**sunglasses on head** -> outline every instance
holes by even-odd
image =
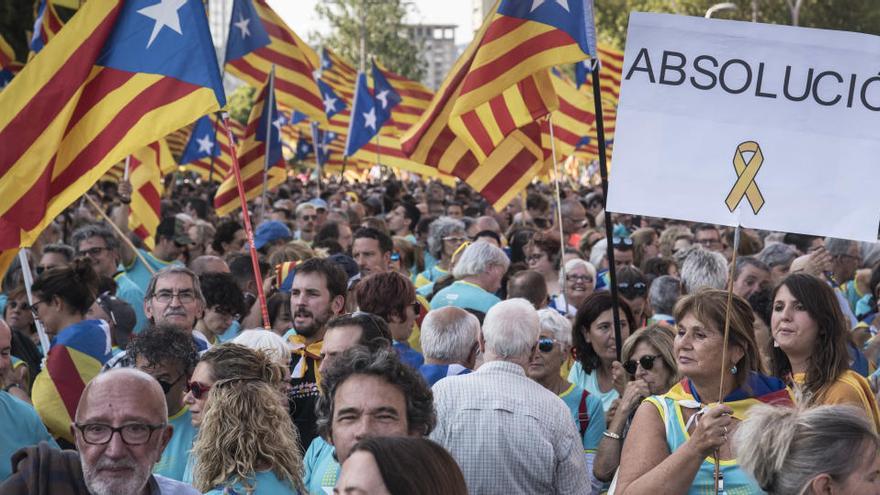
[[[626,297],[631,298],[635,297],[644,296],[647,292],[647,285],[643,282],[638,282],[630,284],[626,282],[618,283],[618,290]]]
[[[633,241],[631,238],[617,237],[616,236],[612,238],[612,243],[613,247],[618,248],[633,248]]]
[[[641,357],[638,361],[632,360],[626,361],[623,365],[625,371],[631,375],[635,375],[639,364],[645,370],[651,370],[653,367],[655,359],[661,357],[660,355],[646,355]]]
[[[191,393],[195,399],[201,399],[211,388],[211,386],[200,383],[200,382],[191,381],[186,384],[186,391]]]
[[[546,337],[542,337],[538,339],[537,347],[540,352],[544,353],[548,353],[552,351],[555,346],[556,340]]]

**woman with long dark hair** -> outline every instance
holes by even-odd
[[[850,336],[847,324],[832,288],[825,282],[811,275],[800,273],[787,275],[774,291],[771,319],[771,330],[774,343],[772,362],[774,375],[802,389],[802,400],[811,405],[836,404],[848,404],[862,409],[877,431],[880,427],[880,413],[874,396],[867,381],[860,375],[849,369],[849,354],[847,348]]]

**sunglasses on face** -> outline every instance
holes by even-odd
[[[161,387],[163,391],[163,393],[167,395],[173,386],[177,384],[183,377],[185,375],[180,375],[177,379],[170,383],[161,379],[157,379],[157,380]],[[195,396],[195,392],[193,395]]]
[[[81,250],[79,251],[79,255],[83,256],[84,255],[92,257],[100,255],[102,251],[110,249],[107,247],[93,247],[93,248]]]
[[[547,353],[552,352],[555,346],[556,340],[547,337],[543,337],[538,339],[538,350],[543,353]]]
[[[641,282],[637,282],[632,284],[624,282],[618,284],[618,289],[622,295],[630,299],[636,297],[645,296],[647,291],[647,287],[645,283]]]
[[[641,357],[638,361],[632,360],[626,361],[623,365],[625,371],[631,375],[635,375],[636,372],[639,365],[645,370],[651,370],[653,367],[655,359],[661,357],[660,355],[646,355]]]
[[[200,382],[191,381],[186,384],[186,391],[191,393],[195,399],[200,400],[211,388],[211,386],[200,383]]]

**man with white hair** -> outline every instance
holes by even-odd
[[[470,492],[484,494],[535,493],[548,494],[588,493],[590,489],[581,441],[568,408],[558,396],[527,377],[525,371],[532,359],[539,336],[540,322],[537,311],[525,299],[512,299],[495,304],[488,312],[478,341],[485,362],[476,372],[462,376],[449,377],[437,383],[433,390],[438,423],[430,438],[449,451],[460,466]]]
[[[560,397],[565,403],[581,435],[588,474],[593,484],[599,484],[592,478],[592,465],[606,425],[602,401],[579,386],[570,382],[561,376],[561,367],[570,354],[572,343],[572,326],[570,321],[555,310],[547,308],[538,311],[541,326],[538,341],[538,352],[534,353],[527,369],[527,375],[548,390]]]
[[[453,274],[455,282],[437,293],[431,300],[431,310],[447,306],[452,306],[479,311],[485,313],[501,300],[494,294],[500,289],[502,280],[510,263],[508,257],[501,249],[483,241],[479,241],[472,244],[465,249],[460,258],[453,268]]]
[[[425,360],[419,371],[431,387],[445,377],[470,373],[475,366],[477,351],[477,337],[481,327],[477,317],[463,309],[452,306],[448,306],[428,312],[421,325],[420,342]]]
[[[725,290],[728,277],[728,262],[721,253],[699,248],[693,250],[687,257],[682,265],[681,270],[682,292],[686,294],[693,294],[703,288],[707,288]]]

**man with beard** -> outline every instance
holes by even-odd
[[[78,405],[75,422],[71,426],[80,456],[85,484],[93,495],[114,494],[197,493],[182,483],[152,474],[152,467],[158,461],[172,434],[172,427],[169,426],[164,394],[159,384],[154,378],[139,370],[127,369],[112,371],[99,375],[86,386]]]
[[[293,328],[287,335],[292,348],[291,373],[291,388],[289,394],[290,415],[298,429],[302,446],[308,446],[316,435],[316,425],[315,404],[319,395],[321,350],[327,322],[342,311],[345,306],[345,297],[347,289],[347,277],[344,271],[333,262],[325,259],[312,258],[297,266],[291,289],[290,304]]]

